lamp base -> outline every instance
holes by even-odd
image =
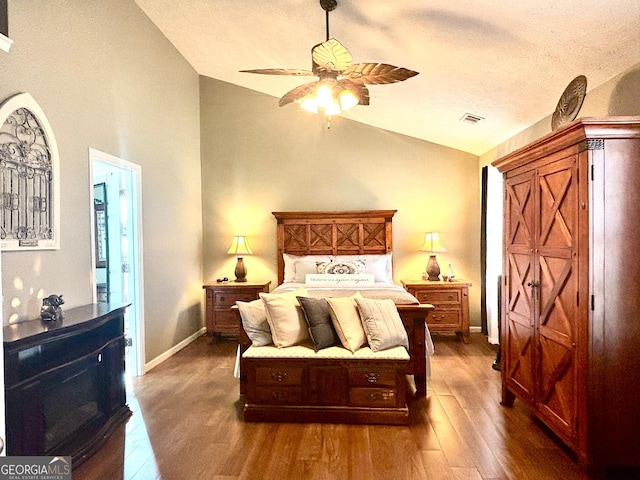
[[[242,256],[237,258],[237,263],[235,269],[235,282],[246,282],[247,280],[246,276],[247,272],[246,268],[244,264]]]
[[[427,265],[426,272],[428,276],[427,280],[432,281],[439,281],[440,272],[440,268],[438,263],[436,259],[436,255],[430,255],[430,257]]]

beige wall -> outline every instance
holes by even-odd
[[[246,234],[255,255],[245,258],[249,280],[272,280],[272,289],[276,284],[276,223],[271,211],[319,210],[398,209],[394,219],[394,260],[395,280],[419,278],[427,263],[427,255],[418,251],[426,231],[437,230],[448,252],[437,256],[443,272],[451,262],[457,276],[469,279],[474,285],[471,290],[472,324],[479,325],[480,281],[479,246],[480,216],[478,156],[368,126],[339,117],[333,119],[329,131],[321,117],[310,114],[293,105],[280,108],[276,98],[201,76],[202,179],[203,183],[204,279],[209,282],[223,276],[233,277],[235,259],[225,255],[233,235]]]
[[[146,357],[149,361],[201,328],[202,234],[198,76],[132,0],[37,0],[9,0],[10,35],[14,43],[9,54],[0,51],[0,101],[19,92],[29,92],[44,111],[56,136],[61,162],[61,194],[62,230],[60,251],[2,252],[4,322],[38,317],[42,294],[63,293],[68,308],[92,302],[89,190],[90,189],[88,149],[92,147],[140,165],[142,169]]]

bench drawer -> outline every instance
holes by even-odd
[[[362,387],[383,386],[395,386],[396,382],[396,370],[389,369],[385,369],[378,367],[373,367],[369,368],[358,367],[349,369],[349,384],[352,386]]]
[[[256,385],[302,385],[303,367],[289,367],[283,366],[281,367],[275,366],[273,367],[255,367],[256,381]]]
[[[265,405],[298,405],[302,403],[303,399],[303,391],[302,387],[265,387],[259,386],[255,388],[255,395],[250,395],[254,404],[255,403]]]
[[[369,407],[395,407],[397,403],[397,395],[395,389],[387,388],[374,388],[356,387],[350,389],[349,396],[350,404],[354,406]]]

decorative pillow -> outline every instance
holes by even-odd
[[[408,337],[394,302],[390,299],[371,299],[360,297],[355,299],[367,340],[372,351],[379,351],[398,346],[403,346],[408,350],[409,346]]]
[[[284,269],[284,276],[283,283],[304,283],[304,273],[301,277],[296,275],[296,263],[300,262],[304,264],[310,265],[313,270],[311,273],[316,273],[316,262],[327,262],[331,260],[330,255],[315,255],[299,256],[283,253]]]
[[[361,260],[365,262],[365,273],[373,274],[376,282],[393,283],[392,258],[392,253],[386,254],[360,255],[339,255],[332,258],[332,262],[341,263],[347,261]]]
[[[330,307],[330,313],[333,324],[343,346],[352,352],[354,352],[367,343],[366,336],[360,318],[356,302],[356,298],[362,298],[361,293],[357,292],[350,297],[328,298],[326,299]]]
[[[340,340],[334,327],[331,318],[329,305],[326,299],[320,298],[313,298],[300,296],[296,298],[300,304],[303,311],[306,322],[307,322],[309,335],[313,343],[315,352],[325,348],[341,344]]]
[[[360,274],[365,273],[365,262],[361,260],[355,260],[351,261],[346,261],[338,263],[336,262],[317,262],[317,273],[322,274]]]
[[[307,325],[301,308],[296,298],[298,296],[309,296],[306,290],[303,286],[294,291],[276,294],[272,293],[259,293],[260,297],[264,303],[267,321],[270,327],[274,345],[280,348],[295,345],[309,339]]]
[[[235,301],[241,316],[243,328],[252,342],[252,346],[265,346],[273,343],[270,327],[267,320],[264,304],[264,302],[260,299],[249,302]]]

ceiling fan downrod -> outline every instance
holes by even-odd
[[[337,6],[337,0],[320,0],[320,4],[323,9],[326,13],[326,38],[327,42],[330,38],[329,29],[329,12],[334,10]]]

